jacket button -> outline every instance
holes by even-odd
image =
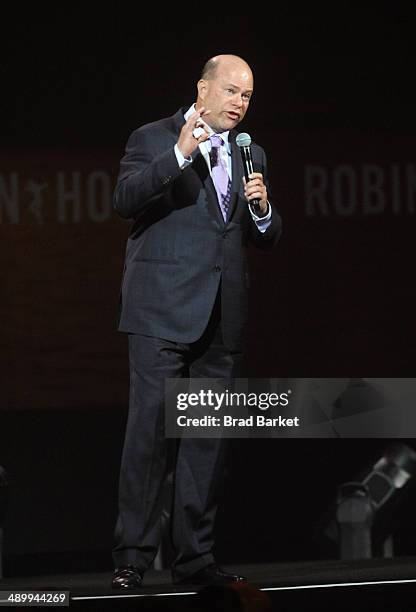
[[[216,272],[220,272],[221,271],[221,267],[217,265],[212,269]]]
[[[222,236],[224,239],[228,237],[228,232],[226,231],[224,231],[222,235]]]

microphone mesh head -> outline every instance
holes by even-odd
[[[236,138],[236,144],[240,147],[249,147],[251,144],[251,138],[249,134],[245,133],[239,133]]]

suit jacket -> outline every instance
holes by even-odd
[[[120,297],[119,330],[158,337],[175,342],[190,343],[200,338],[208,322],[218,290],[221,285],[222,332],[227,348],[238,350],[243,347],[243,333],[247,315],[248,274],[246,253],[249,239],[261,248],[270,248],[280,236],[281,220],[274,206],[270,225],[264,234],[260,233],[250,215],[243,191],[243,164],[235,139],[237,132],[230,131],[232,158],[232,196],[227,222],[222,217],[214,185],[204,158],[198,148],[193,155],[193,163],[183,170],[179,168],[174,149],[184,122],[184,109],[180,109],[175,115],[140,127],[131,134],[127,144],[114,194],[114,205],[117,212],[124,218],[133,220],[127,243],[123,280]],[[253,170],[262,172],[267,186],[267,170],[265,153],[258,145],[252,144]]]

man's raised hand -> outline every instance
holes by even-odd
[[[199,144],[205,141],[209,138],[210,134],[207,126],[202,119],[202,117],[207,115],[211,112],[202,107],[200,109],[191,114],[181,130],[177,144],[180,151],[184,158],[188,158],[192,154]]]

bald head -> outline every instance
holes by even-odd
[[[201,77],[198,83],[198,95],[196,109],[203,107],[211,112],[204,119],[212,128],[216,132],[220,133],[234,128],[243,118],[247,110],[253,91],[253,74],[247,62],[238,56],[229,54],[216,55],[207,61],[202,71]]]
[[[240,57],[235,55],[229,54],[222,54],[213,57],[209,59],[203,67],[201,75],[201,79],[211,79],[215,77],[220,66],[224,69],[228,69],[232,67],[237,69],[239,68],[244,70],[253,77],[251,69],[247,62]]]

